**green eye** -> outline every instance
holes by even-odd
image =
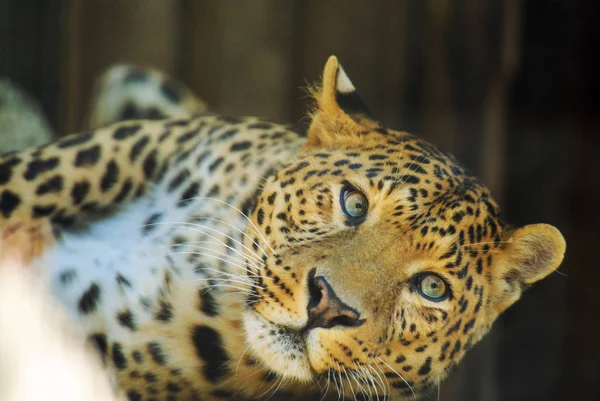
[[[446,283],[440,276],[433,274],[425,274],[417,277],[417,288],[419,293],[425,298],[431,301],[438,302],[445,299],[449,295],[448,287]]]
[[[345,187],[341,193],[340,201],[343,212],[350,218],[359,218],[365,216],[368,208],[368,204],[365,196],[353,188],[349,187]]]

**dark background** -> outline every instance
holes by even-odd
[[[600,400],[600,243],[598,239],[600,196],[600,1],[437,0],[375,1],[325,0],[254,0],[250,1],[190,0],[0,0],[0,76],[9,76],[38,98],[56,130],[66,134],[81,129],[95,77],[112,63],[133,62],[159,67],[178,77],[220,113],[263,116],[281,120],[301,121],[308,100],[300,87],[317,80],[328,55],[336,54],[376,116],[389,127],[414,131],[454,154],[483,178],[503,206],[506,220],[517,225],[542,221],[557,226],[568,240],[567,258],[560,271],[535,286],[497,322],[492,333],[472,351],[458,370],[441,387],[441,401],[466,400]]]

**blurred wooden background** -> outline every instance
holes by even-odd
[[[558,226],[567,237],[568,255],[560,274],[554,274],[527,292],[523,300],[500,319],[489,337],[474,349],[463,364],[441,388],[440,400],[528,401],[533,400],[600,400],[600,263],[597,257],[600,195],[600,122],[600,5],[597,1],[441,0],[370,1],[346,0],[59,0],[46,2],[33,0],[0,0],[0,75],[14,79],[39,99],[58,132],[70,133],[81,128],[95,77],[113,63],[130,62],[155,66],[181,79],[221,114],[252,115],[305,123],[306,95],[300,88],[317,79],[328,55],[336,54],[377,117],[389,127],[414,131],[453,153],[485,180],[503,206],[506,219],[513,224],[544,222]]]

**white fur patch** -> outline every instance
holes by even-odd
[[[63,233],[58,246],[44,256],[39,263],[40,274],[50,286],[54,296],[70,308],[71,315],[81,322],[86,332],[107,331],[115,334],[127,329],[120,326],[113,317],[117,311],[128,308],[135,316],[139,325],[151,319],[151,315],[139,302],[140,298],[156,299],[160,286],[164,284],[165,271],[170,267],[168,256],[171,252],[164,240],[168,237],[167,233],[175,227],[174,223],[188,220],[186,208],[174,208],[168,205],[173,203],[168,197],[162,202],[155,202],[149,197],[131,203],[109,219],[100,220],[93,223],[87,232]],[[100,287],[99,312],[82,315],[78,309],[81,296],[94,284]],[[142,231],[148,217],[159,211],[164,211],[163,223],[155,226],[150,235],[143,236]],[[69,284],[63,283],[61,277],[68,271],[76,271]],[[130,287],[121,286],[116,279],[119,274],[130,283]]]
[[[341,93],[349,93],[355,91],[355,87],[354,86],[346,74],[341,66],[339,66],[338,74],[337,75],[336,90]]]

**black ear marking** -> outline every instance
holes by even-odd
[[[336,75],[335,96],[335,100],[341,110],[350,116],[354,120],[358,122],[361,119],[353,116],[359,116],[366,117],[373,120],[373,116],[356,89],[346,74],[341,65],[339,65]]]
[[[347,114],[352,117],[353,115],[360,114],[370,118],[374,118],[371,113],[364,103],[357,91],[355,91],[348,93],[343,93],[336,91],[335,99],[339,107]]]

